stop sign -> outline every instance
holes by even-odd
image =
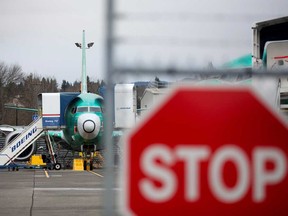
[[[130,133],[125,144],[124,178],[124,198],[126,210],[132,214],[141,215],[210,215],[214,214],[225,215],[288,215],[288,189],[287,166],[288,135],[286,126],[265,104],[260,101],[249,88],[200,88],[182,87],[176,89],[146,120]]]

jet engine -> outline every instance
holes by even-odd
[[[36,143],[34,142],[24,151],[15,159],[18,161],[28,161],[32,155],[36,153]],[[15,138],[21,133],[22,133],[23,129],[18,129],[14,131],[9,133],[6,137],[5,141],[5,145],[3,146],[7,146],[9,142],[10,142]]]

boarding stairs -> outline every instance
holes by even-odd
[[[25,130],[4,147],[0,152],[0,166],[4,166],[8,165],[12,162],[24,151],[34,142],[40,137],[43,131],[42,117],[39,117],[38,119],[32,122],[29,126],[25,128]]]

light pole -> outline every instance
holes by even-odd
[[[91,42],[87,44],[87,48],[86,46],[85,39],[85,30],[83,30],[82,43],[75,43],[75,45],[81,49],[82,49],[82,80],[81,89],[81,93],[87,93],[87,83],[86,66],[86,49],[88,49],[92,47],[94,43],[95,42]]]

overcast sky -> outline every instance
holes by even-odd
[[[115,48],[116,64],[120,66],[163,67],[171,66],[184,68],[195,67],[204,67],[210,62],[218,66],[229,60],[252,52],[252,34],[251,27],[256,22],[283,16],[287,16],[288,0],[170,0],[117,0],[116,5],[117,16],[115,32],[118,39]],[[73,44],[82,41],[82,30],[86,29],[86,42],[94,41],[94,46],[87,51],[87,74],[94,80],[103,79],[105,70],[104,65],[104,52],[105,0],[0,0],[0,60],[8,64],[18,63],[26,73],[34,73],[42,76],[56,78],[59,83],[64,79],[70,82],[81,79],[81,50]]]

